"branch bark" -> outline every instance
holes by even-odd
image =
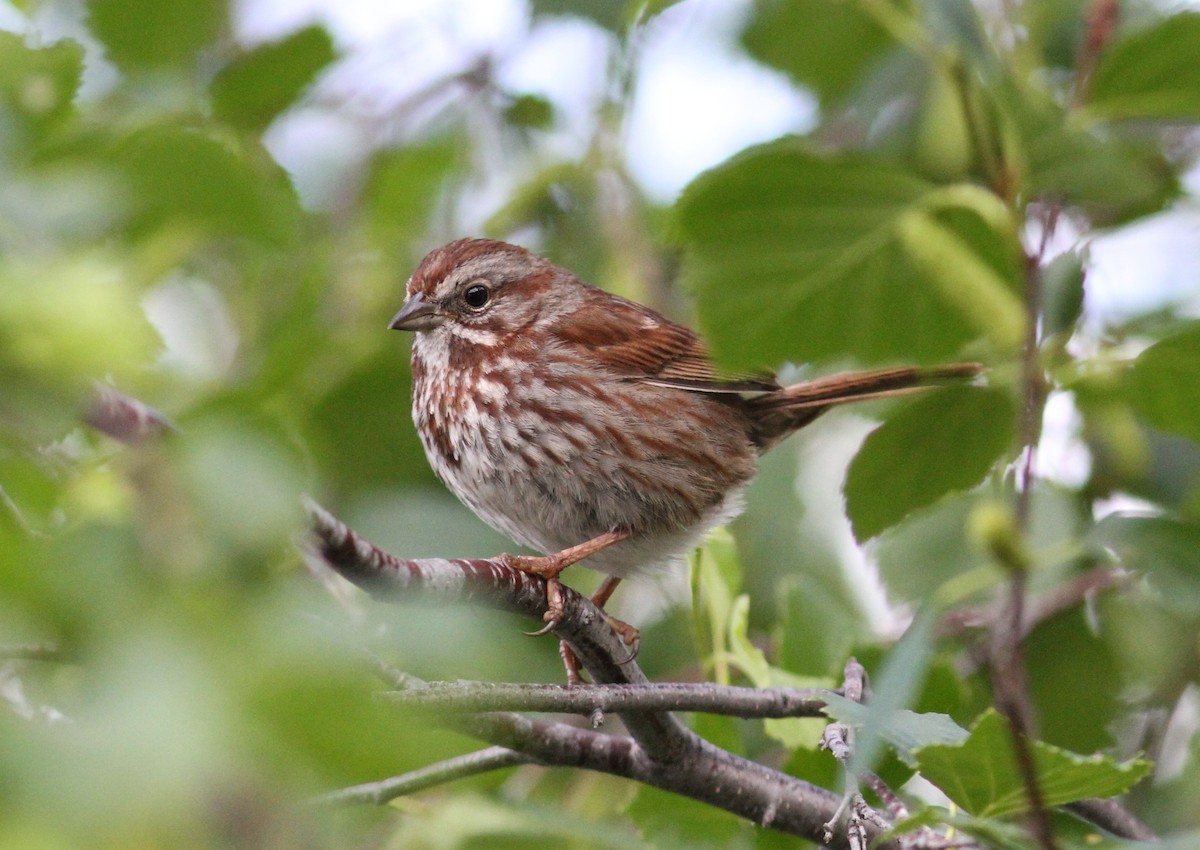
[[[636,707],[618,712],[629,736],[605,734],[498,710],[475,714],[449,714],[439,718],[443,724],[546,765],[573,766],[621,776],[704,802],[769,827],[820,842],[822,826],[836,813],[840,798],[831,792],[720,749],[698,737],[667,711]],[[371,545],[314,502],[307,506],[316,554],[334,570],[378,599],[391,600],[416,594],[434,602],[479,604],[523,614],[540,621],[546,610],[545,580],[512,569],[493,559],[400,559]],[[589,599],[563,587],[564,616],[553,632],[571,645],[592,680],[601,685],[642,686],[650,684],[615,631]],[[845,835],[835,837],[833,847],[849,847]],[[414,782],[411,774],[395,778],[400,785]],[[895,850],[901,845],[888,841],[880,847]],[[404,689],[407,695],[424,689],[418,685]]]
[[[822,717],[825,704],[823,695],[830,692],[820,689],[746,688],[700,683],[652,683],[644,685],[583,685],[568,688],[556,685],[517,684],[458,681],[450,683],[435,682],[384,694],[384,698],[404,706],[426,710],[465,712],[497,710],[572,713],[590,717],[595,711],[623,713],[630,711],[692,711],[751,718]]]
[[[414,708],[438,710],[438,723],[491,744],[487,749],[381,781],[342,789],[318,798],[318,803],[376,803],[465,776],[525,763],[577,767],[620,776],[701,801],[768,827],[824,844],[826,825],[838,821],[840,796],[713,746],[682,725],[670,712],[686,710],[760,717],[819,716],[825,690],[724,688],[711,685],[650,684],[617,633],[591,601],[564,586],[564,616],[553,632],[571,645],[596,685],[571,687],[477,683],[427,683],[378,663],[377,671],[395,689],[384,697]],[[319,560],[381,601],[414,598],[446,604],[476,604],[519,613],[541,622],[547,607],[545,580],[505,566],[497,559],[401,559],[373,546],[315,503],[306,504],[313,533],[312,547]],[[1073,804],[1072,811],[1121,837],[1141,839],[1153,834],[1109,800]],[[618,713],[629,735],[600,733],[560,722],[526,717],[510,709],[596,715],[596,709]],[[945,835],[908,835],[877,845],[882,850],[926,850],[944,845]],[[866,808],[853,822],[872,841],[892,820],[884,813]],[[844,829],[829,846],[851,847],[851,838]],[[847,673],[847,688],[856,688],[856,680]]]

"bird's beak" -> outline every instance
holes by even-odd
[[[419,293],[407,299],[401,308],[388,325],[388,329],[411,331],[425,331],[434,329],[445,321],[446,316],[439,312],[439,307],[435,302],[427,300]]]

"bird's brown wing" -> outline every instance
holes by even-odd
[[[734,393],[765,392],[780,388],[770,376],[721,376],[717,374],[699,337],[687,327],[674,323],[642,305],[608,294],[601,299],[589,302],[572,314],[569,321],[554,332],[561,342],[579,349],[608,368],[630,379],[654,385],[708,393]]]

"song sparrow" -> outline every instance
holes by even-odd
[[[978,374],[976,363],[923,369],[899,368],[848,374],[782,387],[769,377],[724,379],[716,375],[697,334],[646,307],[588,285],[570,272],[522,248],[493,240],[463,238],[428,253],[407,283],[407,299],[388,327],[417,332],[412,349],[413,417],[429,461],[440,479],[485,522],[522,544],[551,555],[544,558],[510,558],[514,565],[551,579],[550,621],[562,610],[555,597],[557,573],[586,556],[588,566],[617,578],[659,566],[690,550],[712,528],[728,521],[742,509],[742,492],[756,473],[758,456],[835,404],[893,394],[938,381]]]

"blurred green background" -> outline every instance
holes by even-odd
[[[1028,660],[1041,737],[1071,750],[1159,759],[1129,804],[1163,832],[1200,828],[1196,681],[1200,658],[1200,247],[1195,160],[1200,104],[1200,14],[1150,2],[813,0],[396,4],[400,12],[276,0],[11,0],[0,5],[0,848],[518,847],[550,841],[569,847],[775,847],[788,840],[703,807],[608,777],[522,767],[458,783],[377,809],[331,811],[306,805],[312,794],[405,772],[477,745],[380,702],[366,651],[424,678],[561,682],[554,642],[521,637],[530,624],[501,614],[375,604],[303,563],[300,495],[312,494],[376,544],[405,556],[496,554],[513,546],[460,507],[429,472],[409,417],[408,339],[385,330],[410,272],[428,248],[467,234],[517,240],[600,284],[700,327],[728,368],[781,368],[790,379],[856,366],[977,359],[990,365],[989,388],[942,392],[828,416],[771,455],[728,544],[717,541],[695,583],[706,603],[693,609],[685,571],[629,583],[613,610],[643,628],[642,665],[653,678],[833,684],[851,652],[879,671],[912,614],[987,602],[1003,575],[971,530],[980,511],[1010,504],[1020,431],[1019,362],[1033,280],[1041,365],[1050,382],[1028,544],[1037,594],[1105,568],[1132,571],[1119,589],[1072,601],[1028,635]],[[916,710],[946,712],[966,727],[990,701],[986,676],[970,663],[971,632],[933,634],[901,670]],[[813,731],[699,717],[690,720],[714,742],[837,788]],[[149,403],[173,423],[171,432],[127,445],[82,424],[101,386]],[[1084,846],[1088,832],[1063,820],[1065,846]],[[581,570],[569,582],[587,591],[597,578]]]

